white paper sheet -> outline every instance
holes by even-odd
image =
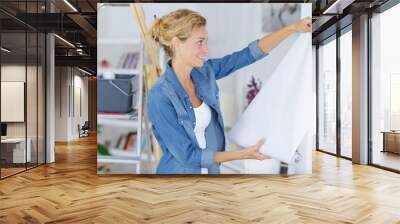
[[[264,83],[262,89],[241,116],[237,122],[228,134],[228,138],[233,142],[241,146],[246,147],[256,144],[259,139],[265,137],[267,141],[261,148],[262,153],[275,159],[293,165],[295,152],[310,133],[312,125],[313,106],[312,71],[312,56],[311,33],[296,34],[296,40],[274,71]]]

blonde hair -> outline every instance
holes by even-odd
[[[191,34],[193,28],[197,27],[206,26],[206,19],[198,13],[194,11],[187,9],[178,9],[168,14],[156,19],[153,23],[149,31],[154,40],[160,45],[171,58],[173,57],[173,50],[171,44],[173,37],[178,37],[181,41],[185,41]]]

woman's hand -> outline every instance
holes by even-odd
[[[241,150],[243,153],[243,159],[249,159],[264,160],[269,158],[271,157],[266,156],[259,152],[260,149],[262,145],[266,142],[265,138],[264,138],[260,140],[253,146],[249,147],[242,150]]]
[[[297,22],[290,25],[289,25],[293,31],[298,32],[311,32],[312,30],[312,21],[311,17],[306,17],[301,20]]]
[[[265,143],[265,139],[260,139],[256,145],[236,151],[215,152],[214,155],[214,162],[220,163],[234,160],[253,159],[260,160],[264,160],[270,158],[270,157],[264,155],[259,152],[261,146]]]
[[[259,47],[261,48],[263,52],[268,53],[273,49],[282,41],[288,37],[290,35],[295,32],[311,32],[312,30],[311,26],[312,22],[311,17],[306,17],[301,20],[297,22],[291,24],[260,39],[258,42]]]

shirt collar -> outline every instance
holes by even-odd
[[[189,99],[189,97],[182,85],[178,79],[176,74],[173,70],[171,64],[171,60],[169,60],[166,66],[165,73],[166,78],[172,85],[172,86],[180,98],[184,99],[185,98]],[[201,69],[199,69],[193,68],[191,72],[191,77],[195,86],[196,90],[196,95],[197,93],[200,98],[206,97],[207,93],[209,90],[207,87],[207,83],[204,77],[208,75],[202,73]],[[209,103],[207,98],[205,103]]]
[[[188,94],[187,94],[182,85],[179,81],[175,73],[172,68],[171,64],[171,61],[168,61],[165,72],[166,79],[172,84],[172,86],[177,93],[179,97],[184,98],[189,98]]]

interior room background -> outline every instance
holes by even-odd
[[[206,4],[196,3],[176,4],[142,3],[145,19],[148,27],[152,22],[155,16],[159,17],[179,8],[188,8],[198,12],[207,19],[207,28],[209,35],[209,49],[208,58],[218,58],[234,52],[247,46],[250,42],[301,18],[301,6],[305,11],[308,4],[267,4],[257,3],[247,4],[243,3],[224,5],[226,4]],[[140,38],[140,32],[131,10],[128,4],[99,4],[98,9],[98,75],[107,76],[120,72],[128,74],[140,71],[140,64],[147,60]],[[116,117],[111,118],[109,113],[105,114],[98,110],[98,119],[99,127],[98,142],[101,146],[98,153],[99,173],[154,173],[156,165],[153,153],[149,148],[144,133],[148,131],[140,118],[136,122],[131,120],[124,123],[118,122],[108,122]],[[225,131],[228,132],[238,119],[249,103],[255,90],[264,86],[268,89],[268,82],[263,82],[273,71],[287,51],[291,48],[295,40],[294,38],[288,38],[266,58],[252,65],[246,67],[225,78],[218,81],[220,92],[220,100],[225,126]],[[256,166],[250,161],[233,161],[222,164],[222,173],[263,173],[263,168]],[[132,132],[143,135],[141,141],[135,142],[135,146],[129,149],[117,150],[115,147],[121,139],[126,142],[127,135]],[[139,53],[139,58],[133,68],[127,68],[127,63],[122,63],[129,53]],[[137,94],[134,102],[139,101],[136,105],[137,109],[142,110],[143,96]],[[234,150],[239,148],[227,140],[227,150]],[[160,54],[160,65],[164,66],[167,58],[164,54]],[[315,122],[310,135],[315,139]],[[98,84],[98,97],[101,93],[101,85]],[[108,146],[108,152],[102,152],[104,146]],[[312,85],[315,94],[314,77]],[[275,22],[270,24],[268,23],[272,18]],[[282,13],[282,19],[276,15]],[[311,103],[315,106],[315,100]]]

